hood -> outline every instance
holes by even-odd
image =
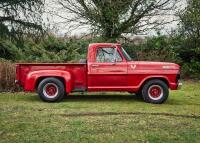
[[[138,69],[149,70],[153,69],[154,70],[179,70],[180,68],[180,66],[178,64],[166,62],[159,62],[143,61],[132,61],[128,63],[137,67],[134,68]]]

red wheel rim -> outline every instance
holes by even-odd
[[[45,85],[43,89],[43,93],[46,97],[51,98],[55,98],[53,97],[57,96],[58,92],[58,88],[56,84],[52,83],[49,83]]]
[[[163,88],[161,86],[157,85],[153,85],[149,87],[148,94],[150,98],[154,100],[158,100],[158,99],[162,98],[163,94]]]

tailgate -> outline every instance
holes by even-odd
[[[26,77],[30,70],[30,66],[26,65],[16,64],[16,74],[15,83],[20,85],[23,86],[25,82]]]

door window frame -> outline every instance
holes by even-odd
[[[122,55],[122,54],[118,48],[114,46],[98,46],[97,48],[96,46],[95,58],[95,62],[98,63],[117,63],[126,62],[126,61]],[[97,60],[97,53],[99,48],[113,48],[117,51],[115,52],[119,52],[118,53],[122,60],[121,61],[107,62],[97,62],[96,58]],[[116,57],[116,53],[115,54]]]

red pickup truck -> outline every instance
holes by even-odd
[[[80,63],[26,63],[16,64],[16,83],[23,87],[25,91],[37,91],[40,97],[43,101],[52,102],[61,101],[65,95],[71,92],[81,92],[86,91],[90,92],[105,91],[119,91],[124,92],[135,93],[143,98],[145,102],[153,103],[158,104],[165,102],[168,97],[169,93],[169,89],[174,90],[178,89],[181,84],[179,81],[180,77],[180,66],[173,63],[157,62],[137,61],[133,61],[127,53],[121,46],[120,44],[106,43],[95,43],[89,45],[88,49],[87,60],[81,60]]]

